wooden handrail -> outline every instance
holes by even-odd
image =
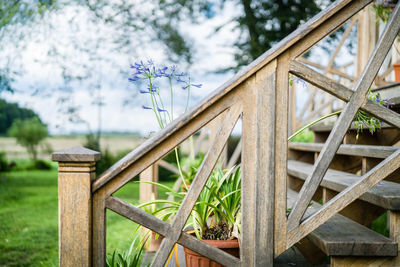
[[[214,91],[187,112],[176,119],[167,126],[116,163],[97,178],[92,187],[92,192],[96,192],[100,188],[128,167],[139,158],[142,157],[153,148],[177,131],[191,120],[195,119],[203,111],[215,103],[225,95],[263,67],[265,66],[295,44],[313,32],[316,28],[334,15],[347,5],[354,1],[349,0],[335,1],[326,9],[322,11],[278,43],[255,60],[236,75]],[[355,12],[369,4],[373,0],[359,0]]]
[[[326,203],[319,211],[309,214],[302,220],[311,198],[320,185],[324,175],[338,149],[340,154],[349,147],[340,147],[342,140],[358,109],[362,109],[400,129],[400,118],[398,114],[385,108],[366,97],[371,83],[382,63],[390,41],[394,39],[400,26],[400,22],[391,19],[383,34],[354,90],[348,88],[299,62],[302,55],[326,36],[337,29],[373,0],[344,0],[335,2],[261,56],[187,112],[175,120],[120,160],[90,184],[94,175],[94,155],[90,163],[68,162],[68,166],[60,165],[61,185],[68,184],[71,177],[83,178],[86,186],[80,189],[85,196],[85,203],[89,203],[81,217],[86,220],[72,221],[79,228],[82,223],[87,245],[82,261],[87,265],[104,266],[106,255],[106,209],[111,210],[164,236],[161,246],[153,260],[153,266],[164,266],[174,245],[178,243],[227,266],[272,266],[274,258],[328,220],[332,216],[360,197],[373,186],[400,166],[400,149],[387,156],[389,149],[372,156],[380,158],[389,156],[374,168],[365,167],[359,181],[353,184]],[[240,259],[235,258],[196,239],[183,231],[192,210],[217,163],[229,137],[240,117],[242,121],[242,138],[229,165],[233,164],[241,153],[242,183]],[[308,149],[319,149],[319,157],[304,185],[293,208],[287,217],[288,161],[288,135],[289,77],[290,73],[304,80],[347,103],[327,142]],[[171,170],[178,171],[160,159],[191,136],[211,122],[218,126],[211,145],[172,223],[167,223],[113,196],[117,190],[150,167],[155,168],[159,162]],[[80,209],[75,209],[74,199],[62,202],[62,209],[79,215]],[[61,215],[60,225],[68,225],[68,221]],[[395,214],[391,220],[400,221],[400,216]],[[400,14],[400,3],[395,10],[396,14]],[[80,187],[80,180],[72,185]]]

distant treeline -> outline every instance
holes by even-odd
[[[4,100],[5,99],[0,99],[0,135],[7,135],[7,131],[10,127],[15,119],[19,119],[23,120],[34,117],[38,117],[40,121],[39,116],[32,110],[31,109],[19,107],[17,103],[9,103]]]

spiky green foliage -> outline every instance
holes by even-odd
[[[216,239],[227,239],[232,238],[233,233],[237,237],[240,230],[241,187],[241,174],[240,167],[234,167],[229,170],[224,170],[217,168],[214,170],[199,197],[192,211],[191,216],[188,220],[186,227],[193,227],[195,234],[199,239],[206,238],[205,234],[214,228],[213,235]],[[175,216],[187,192],[177,192],[170,188],[164,185],[152,182],[144,182],[155,185],[169,192],[167,193],[173,196],[176,200],[157,200],[146,202],[137,207],[144,208],[153,207],[151,214],[158,217],[163,220],[167,220],[172,217]],[[214,235],[217,231],[222,233],[217,236]],[[225,229],[223,232],[215,229]]]

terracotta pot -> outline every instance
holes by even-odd
[[[393,66],[395,74],[395,82],[400,82],[400,63],[396,63],[394,64],[393,65]]]
[[[186,266],[189,267],[222,267],[222,265],[211,260],[189,249],[185,248],[184,247]],[[232,240],[202,240],[210,245],[218,248],[238,258],[240,254],[239,247],[239,243],[237,239]]]

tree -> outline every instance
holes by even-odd
[[[38,117],[35,117],[25,120],[16,119],[9,130],[9,135],[16,138],[17,143],[25,147],[28,153],[35,163],[37,159],[38,149],[39,144],[48,136],[47,126],[40,121]]]
[[[19,107],[19,105],[15,103],[9,103],[2,99],[0,99],[0,135],[4,135],[7,134],[7,130],[10,128],[14,120],[18,119],[23,120],[34,117],[38,117],[38,115],[32,110],[27,108],[23,108]]]
[[[140,58],[153,56],[145,52],[150,48],[156,46],[164,60],[185,64],[184,68],[188,69],[192,63],[195,50],[187,30],[191,23],[197,23],[218,16],[227,4],[233,4],[238,14],[229,21],[241,32],[238,40],[230,45],[235,48],[236,63],[226,69],[236,69],[247,64],[267,50],[274,44],[285,37],[301,23],[317,13],[321,9],[316,3],[327,2],[331,0],[205,0],[112,0],[38,0],[34,1],[14,0],[0,3],[0,13],[7,17],[0,25],[0,50],[4,52],[0,57],[0,87],[2,79],[11,85],[16,72],[24,73],[24,61],[20,55],[30,49],[20,49],[33,43],[40,44],[40,49],[47,49],[36,55],[48,55],[48,58],[34,58],[44,73],[50,67],[52,79],[63,81],[54,86],[49,86],[45,83],[38,86],[31,83],[28,90],[33,88],[31,94],[38,92],[43,95],[59,94],[58,111],[69,110],[70,118],[76,118],[80,108],[73,103],[73,93],[83,88],[91,90],[91,95],[98,96],[99,100],[91,104],[102,103],[101,90],[117,87],[116,80],[122,80],[129,75],[128,60],[140,55]],[[121,79],[115,79],[115,72],[119,72]],[[216,33],[226,25],[215,28]],[[135,101],[134,97],[130,98],[124,97],[128,101]],[[59,29],[64,29],[60,35]],[[210,66],[209,71],[215,71]]]
[[[159,0],[160,8],[169,12],[167,17],[172,21],[177,20],[181,20],[185,17],[192,17],[195,21],[200,17],[208,19],[218,15],[225,7],[228,3],[233,4],[240,10],[239,15],[233,17],[231,21],[216,28],[216,32],[232,22],[240,32],[239,38],[232,44],[236,50],[235,55],[236,65],[231,67],[232,70],[248,64],[299,27],[299,25],[318,13],[321,9],[321,5],[324,6],[333,1],[329,0],[318,1],[316,0],[217,0],[201,1],[197,0],[175,1],[171,1]],[[175,23],[169,22],[173,25]]]

